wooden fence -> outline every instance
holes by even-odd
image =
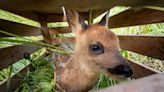
[[[41,25],[41,27],[34,27],[23,24],[18,23],[0,19],[0,30],[2,30],[21,36],[38,36],[43,35],[44,39],[44,42],[50,44],[55,44],[70,43],[74,42],[74,38],[73,37],[65,38],[53,38],[49,35],[55,34],[55,35],[59,34],[70,33],[71,32],[69,28],[67,27],[60,27],[56,28],[47,26],[47,23],[54,22],[62,22],[63,20],[62,14],[55,13],[53,14],[46,13],[49,8],[48,7],[47,5],[46,9],[43,4],[41,5],[42,11],[36,10],[28,11],[29,7],[28,8],[24,7],[21,9],[17,7],[13,4],[17,4],[20,5],[21,3],[25,4],[27,4],[22,2],[16,3],[11,2],[11,3],[11,7],[10,4],[6,4],[6,8],[3,4],[6,2],[6,3],[10,3],[10,2],[4,1],[5,2],[0,2],[0,8],[8,11],[22,16],[28,18],[32,19],[39,22]],[[118,35],[120,40],[120,44],[122,49],[138,53],[144,55],[162,60],[164,60],[164,36],[150,36],[130,35]],[[132,26],[146,24],[157,23],[164,22],[164,11],[147,8],[141,8],[136,10],[132,8],[113,16],[109,18],[109,28],[116,28]],[[4,67],[5,68],[23,58],[24,53],[32,53],[38,50],[38,48],[34,46],[30,45],[25,45],[21,44],[23,45],[9,46],[11,47],[1,48],[0,51],[0,67],[1,71]],[[146,76],[157,73],[159,73],[159,72],[152,69],[144,65],[143,65],[131,60],[128,60],[133,69],[135,78],[138,78]],[[16,75],[11,78],[11,79],[9,91],[15,90],[14,89],[18,86],[19,86],[21,82],[21,78],[20,78]],[[92,17],[95,18],[99,15],[103,13],[105,10],[98,9],[92,11],[93,13]],[[89,18],[90,11],[84,12],[83,11],[79,14],[86,20],[90,19]],[[2,92],[6,92],[6,89],[7,81],[5,82],[0,84],[0,89]],[[27,66],[18,73],[21,73],[26,74],[28,66]],[[9,36],[1,33],[0,32],[0,37],[7,37]],[[32,5],[32,1],[28,0],[31,1],[26,5]],[[162,6],[162,4],[157,4],[157,6]],[[111,8],[114,3],[108,8]],[[130,3],[130,5],[132,5],[133,6],[134,5]],[[36,4],[36,2],[33,3]],[[50,1],[52,0],[47,0]],[[51,8],[50,11],[52,10]]]

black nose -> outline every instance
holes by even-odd
[[[125,75],[123,76],[128,77],[132,76],[133,73],[131,68],[129,67],[131,66],[125,65],[119,65],[115,67],[111,69],[111,68],[107,70],[113,74],[120,75]]]

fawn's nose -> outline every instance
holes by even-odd
[[[128,77],[132,76],[133,73],[131,67],[127,65],[119,65],[113,68],[108,69],[108,71],[112,73],[113,74],[120,75],[124,75],[122,76]]]

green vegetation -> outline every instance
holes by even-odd
[[[37,60],[32,60],[32,67],[31,72],[28,73],[25,77],[21,86],[18,88],[17,89],[15,92],[52,92],[54,89],[54,83],[53,78],[54,74],[53,76],[54,71],[53,66],[54,66],[52,61],[50,57],[41,57],[39,58],[35,59]]]
[[[54,87],[55,84],[53,80],[54,66],[51,56],[46,56],[42,55],[47,51],[45,51],[45,47],[37,52],[31,55],[29,58],[23,59],[7,68],[0,71],[0,84],[7,80],[9,81],[11,76],[15,75],[15,74],[26,66],[30,64],[31,64],[31,67],[30,72],[27,73],[27,75],[23,75],[17,74],[24,79],[22,83],[15,91],[16,92],[51,92],[55,90]],[[112,29],[113,32],[120,35],[128,34],[133,35],[156,35],[160,36],[164,35],[164,23],[160,23],[156,24],[152,24],[139,26],[129,27],[120,28]],[[160,60],[138,54],[131,52],[123,50],[121,50],[122,54],[123,55],[128,58],[141,63],[160,71],[164,71],[164,63]],[[2,48],[8,46],[24,44],[41,44],[43,45],[42,43],[33,43],[42,39],[44,39],[40,36],[36,37],[19,37],[15,36],[17,37],[0,38],[0,48]],[[3,19],[29,25],[31,26],[40,27],[39,23],[33,21],[13,14],[2,10],[0,10],[0,18]],[[115,81],[102,75],[101,75],[98,82],[97,83],[93,88],[94,89],[103,88],[108,86],[115,85],[122,82]],[[125,10],[129,8],[125,7],[116,7],[111,10],[111,12],[110,16],[114,16],[113,15]],[[67,26],[67,23],[49,23],[48,26],[51,27],[56,27]],[[74,34],[66,34],[62,35],[58,35],[61,37],[67,37],[74,36]],[[57,51],[60,49],[55,47],[53,47],[48,45],[53,51]],[[71,53],[73,51],[69,48],[67,48],[66,51]],[[95,18],[94,22],[99,21],[100,17],[96,19]],[[59,53],[63,54],[67,54],[65,53],[59,52]],[[4,32],[5,30],[4,31],[0,30],[0,32]],[[128,81],[132,79],[129,79],[125,81]],[[44,46],[48,46],[46,45],[44,45]]]

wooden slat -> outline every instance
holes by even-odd
[[[25,11],[27,12],[21,11],[10,11],[13,13],[17,15],[22,16],[29,19],[36,21],[40,22],[38,21],[40,21],[38,17],[38,13],[43,14],[41,15],[45,15],[46,19],[46,20],[48,23],[51,22],[64,22],[67,20],[63,18],[63,13],[51,13],[53,14],[49,13],[42,13],[34,11]],[[89,17],[89,11],[85,11],[87,12],[79,12],[79,15],[85,20],[87,20]],[[95,18],[106,11],[107,10],[93,10],[94,14],[93,12],[93,17]]]
[[[0,20],[0,30],[1,30],[11,33],[22,36],[36,36],[41,35],[41,33],[40,28],[30,26],[22,24],[21,24],[14,22],[9,21],[1,19]],[[0,37],[4,37],[7,36],[7,37],[9,36],[1,33],[0,32]]]
[[[144,5],[151,6],[155,6],[164,7],[164,1],[162,0],[157,0],[159,1],[153,0],[129,0],[131,1],[125,0],[92,0],[88,1],[74,0],[47,0],[46,3],[42,0],[40,1],[28,0],[17,0],[13,1],[3,0],[4,1],[0,2],[0,9],[3,9],[11,12],[15,12],[16,14],[20,14],[26,17],[31,19],[38,20],[38,19],[35,14],[32,13],[37,12],[44,14],[62,14],[62,9],[60,8],[64,6],[69,9],[73,9],[78,11],[82,13],[87,12],[90,10],[106,10],[111,8],[115,6],[130,6],[134,7],[139,6],[146,6]]]
[[[67,21],[63,18],[63,14],[47,14],[46,17],[46,21],[49,22],[62,22]]]
[[[70,33],[71,31],[69,27],[59,27],[57,28],[53,27],[55,28],[49,28],[50,34],[59,34],[66,33]]]
[[[70,9],[74,9],[82,12],[86,12],[90,10],[106,10],[111,8],[115,6],[145,6],[143,5],[151,6],[155,6],[164,7],[164,1],[162,0],[157,0],[159,1],[153,0],[137,0],[139,1],[133,0],[128,1],[126,0],[121,0],[123,1],[117,0],[92,0],[88,1],[74,0],[61,0],[57,1],[51,0],[47,0],[46,3],[42,0],[38,1],[31,0],[25,1],[27,0],[20,0],[10,1],[2,0],[4,1],[0,2],[0,8],[3,9],[11,11],[23,11],[21,12],[34,11],[39,12],[44,14],[45,13],[53,14],[56,13],[62,13],[62,11],[61,7],[63,7],[63,6]]]
[[[47,23],[48,22],[66,22],[67,21],[66,18],[63,18],[63,14],[46,14]],[[87,20],[89,16],[88,13],[82,13],[84,14],[80,14],[85,21],[86,18]]]
[[[51,40],[52,44],[56,44],[55,45],[63,43],[71,43],[75,42],[75,38],[74,37],[70,37],[68,38],[55,38]]]
[[[1,80],[0,84],[0,88],[1,92],[12,92],[21,84],[23,80],[23,76],[28,72],[30,68],[30,64],[18,72],[20,76],[21,74],[22,76],[22,77],[17,75],[17,74],[14,75],[10,80],[10,81],[9,85],[8,85],[7,81],[2,82]],[[9,88],[7,87],[9,86]],[[8,89],[7,90],[7,88],[8,88]]]
[[[63,17],[63,14],[45,14],[46,16],[47,22],[67,22],[66,18]],[[92,14],[93,19],[105,12],[107,10],[92,10],[93,14],[93,16]],[[79,12],[79,14],[82,19],[87,20],[89,19],[89,12],[91,11],[88,11],[84,12]]]
[[[42,14],[38,13],[38,15],[39,21],[41,25],[41,29],[42,33],[45,43],[51,44],[50,35],[49,29],[47,25],[47,23],[46,16]]]
[[[124,35],[120,36],[122,35],[119,36],[120,41],[120,45],[122,49],[128,50],[134,52],[148,56],[159,59],[164,60],[164,36],[135,36],[131,35],[133,36],[128,35],[126,36]]]
[[[127,10],[123,12],[109,18],[109,27],[112,28],[121,27],[125,27],[139,25],[147,24],[156,23],[164,22],[164,11],[157,10],[145,8],[137,9],[132,9],[134,8]]]
[[[129,35],[118,35],[118,36],[120,40],[120,44],[121,48],[127,50],[141,54],[145,55],[150,57],[159,59],[164,60],[164,54],[163,56],[164,50],[164,36],[145,36]],[[51,33],[53,34],[54,32],[55,34],[69,32],[69,28],[64,28],[62,31],[62,28],[54,28],[56,29],[51,29],[50,32]],[[57,45],[60,41],[61,43],[66,41],[67,42],[72,42],[74,41],[73,38],[55,39],[57,38],[53,39],[52,38],[52,43],[57,43]]]
[[[23,58],[25,53],[30,53],[34,52],[38,50],[38,47],[33,46],[35,45],[31,45],[25,46],[21,45],[19,46],[14,46],[5,48],[1,48],[0,51],[0,70],[14,63]]]
[[[91,92],[164,92],[164,73],[160,74],[158,74],[150,76],[136,80],[131,81],[127,83],[122,83],[118,85],[109,87],[104,89],[101,89],[97,91],[98,90],[94,91]]]
[[[149,67],[144,65],[131,60],[128,60],[127,58],[127,60],[133,71],[133,77],[135,78],[139,78],[147,76],[154,74],[160,73],[160,72],[153,69]]]

